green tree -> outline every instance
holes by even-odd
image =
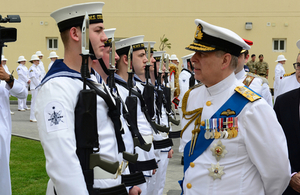
[[[165,34],[164,33],[163,37],[160,38],[160,46],[159,47],[160,51],[162,51],[166,48],[171,49],[171,43],[169,43],[169,40],[166,36],[165,38]]]

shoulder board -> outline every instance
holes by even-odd
[[[264,77],[258,75],[250,72],[247,72],[247,77],[248,75],[253,77],[262,79],[263,83],[267,83],[269,86],[269,84],[268,80]]]
[[[248,74],[244,80],[243,79],[243,84],[247,86],[248,88],[252,82],[253,81],[255,77],[249,75]]]
[[[20,68],[17,68],[17,70],[20,70]]]
[[[283,77],[285,77],[290,76],[295,74],[295,72],[291,72],[293,73],[288,73],[283,75]]]
[[[33,72],[32,68],[29,72]]]
[[[251,102],[253,102],[259,99],[261,99],[261,96],[255,93],[255,92],[248,88],[244,86],[239,86],[235,88],[236,93],[237,92],[247,99]]]

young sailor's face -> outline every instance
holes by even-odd
[[[134,68],[135,74],[140,75],[145,75],[145,69],[146,63],[148,60],[146,56],[145,50],[141,49],[141,50],[134,51],[132,54],[132,64]]]
[[[104,27],[103,23],[96,23],[94,24],[90,24],[89,27],[89,36],[94,52],[96,58],[99,59],[103,57],[103,53],[105,48],[104,45],[104,43],[107,39],[107,37],[104,31]]]
[[[153,53],[151,53],[150,58],[150,65],[151,65],[149,69],[151,73],[152,72],[154,71],[154,64],[156,61],[153,56]]]
[[[111,68],[110,67],[109,61],[111,48],[109,47],[105,47],[104,50],[102,59],[104,62],[107,68]],[[115,62],[114,66],[116,63],[119,59],[119,58],[118,54],[114,51],[115,53]]]

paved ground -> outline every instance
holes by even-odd
[[[173,141],[174,145],[173,148],[174,150],[174,154],[172,159],[170,159],[169,164],[167,171],[166,181],[164,190],[163,194],[166,195],[179,195],[181,191],[178,182],[178,180],[182,179],[183,175],[183,167],[180,163],[181,158],[181,154],[178,153],[179,139],[174,139]],[[11,104],[11,110],[15,113],[12,117],[12,131],[13,135],[19,135],[17,136],[27,137],[32,139],[39,140],[39,137],[36,123],[29,122],[29,119],[30,111],[21,112],[17,110],[17,106],[14,101]],[[179,127],[174,126],[173,129],[175,130],[179,130]]]

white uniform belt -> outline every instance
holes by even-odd
[[[114,174],[112,174],[104,170],[99,167],[94,167],[93,172],[94,170],[94,179],[117,179],[117,177],[121,175],[124,171],[126,168],[128,164],[128,162],[124,163],[124,162],[123,160],[119,167],[116,173]]]
[[[147,144],[154,142],[153,141],[153,135],[142,135],[143,138]]]

